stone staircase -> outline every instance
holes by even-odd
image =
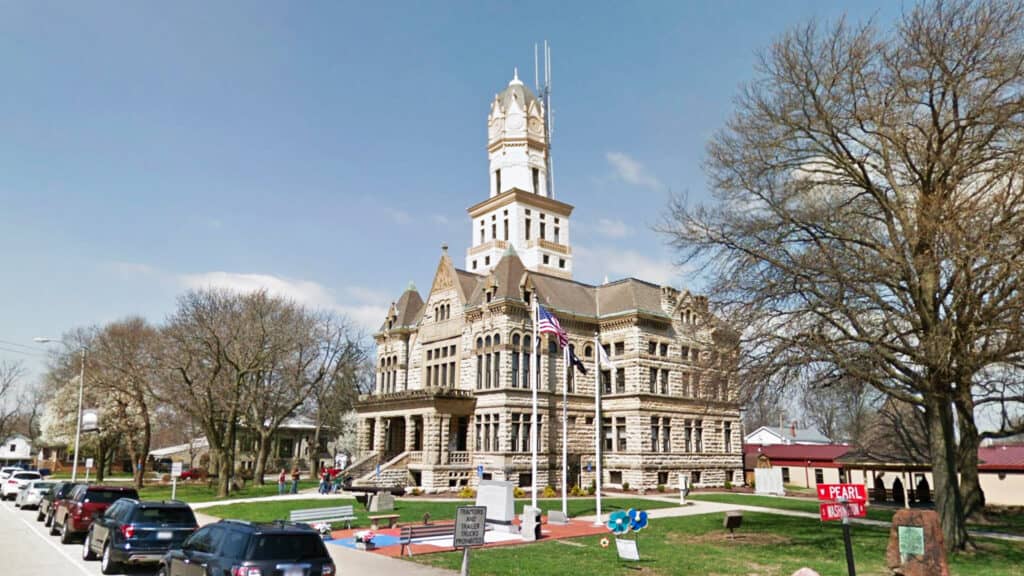
[[[354,483],[364,485],[389,486],[406,486],[410,484],[410,475],[407,466],[409,462],[411,453],[407,451],[399,454],[390,460],[380,464],[380,474],[378,478],[377,474],[376,465],[370,468],[364,475],[357,477]]]
[[[359,479],[368,473],[374,472],[378,463],[380,463],[380,452],[371,451],[351,464],[345,471],[345,475],[350,477],[354,480]]]

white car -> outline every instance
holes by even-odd
[[[23,468],[16,466],[8,466],[0,468],[0,480],[4,480],[8,479],[13,472],[18,471],[22,471]]]
[[[27,486],[30,482],[41,480],[41,476],[38,472],[30,471],[15,471],[7,478],[1,481],[0,486],[0,496],[6,500],[13,500],[22,486]]]
[[[23,488],[18,491],[15,501],[15,506],[23,509],[30,508],[38,508],[41,502],[43,495],[47,493],[56,485],[56,481],[31,481]]]

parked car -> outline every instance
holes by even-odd
[[[8,478],[0,482],[0,497],[5,500],[11,500],[15,499],[18,493],[19,489],[33,481],[41,480],[41,476],[38,472],[32,471],[14,471]]]
[[[40,480],[31,482],[19,491],[14,502],[15,507],[25,509],[34,507],[38,509],[44,495],[50,491],[57,483],[53,481],[45,481]]]
[[[25,470],[19,466],[8,466],[0,468],[0,480],[6,480],[12,473],[16,471],[20,471]]]
[[[50,533],[54,535],[61,534],[61,543],[68,544],[77,536],[85,534],[89,529],[94,517],[102,515],[110,505],[120,498],[138,498],[138,492],[131,487],[88,485],[79,485],[74,488],[67,498],[58,501],[53,515]]]
[[[171,549],[161,561],[159,576],[191,576],[196,573],[195,566],[206,566],[206,574],[229,574],[239,576],[335,576],[336,570],[319,534],[308,525],[290,522],[252,523],[233,520],[222,521],[202,527],[184,542],[180,549]]]
[[[182,471],[182,472],[179,478],[181,480],[192,480],[201,479],[205,477],[205,471],[200,468],[193,468]]]
[[[86,560],[94,560],[99,554],[101,558],[100,568],[103,574],[118,573],[124,565],[157,564],[168,550],[179,547],[198,527],[194,514],[187,504],[176,501],[154,502],[122,498],[109,507],[104,514],[94,520],[83,542],[82,557]]]
[[[54,512],[58,501],[67,497],[75,486],[85,483],[78,483],[67,481],[59,481],[48,493],[44,494],[40,503],[36,519],[38,521],[44,521],[44,526],[51,526]]]

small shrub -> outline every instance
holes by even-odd
[[[724,484],[725,489],[728,490],[732,490],[733,486],[732,482],[730,481],[726,481]]]
[[[663,484],[658,484],[657,487],[657,491],[660,492],[665,492],[665,485]]]
[[[569,493],[572,496],[583,496],[586,492],[581,488],[577,485],[573,485]]]
[[[557,494],[554,487],[549,485],[544,488],[542,495],[543,498],[554,498]]]
[[[458,492],[457,496],[460,498],[476,498],[476,491],[473,487],[465,486]]]
[[[523,498],[526,494],[524,490],[518,486],[513,488],[513,494],[515,498]]]
[[[596,492],[596,481],[592,481],[588,487],[586,488],[586,492],[588,496],[593,496]]]
[[[622,490],[624,491],[628,491],[630,490],[630,486],[629,482],[623,482],[622,486]]]
[[[419,496],[422,494],[422,490],[417,487],[415,487],[411,489],[410,494],[413,496]]]

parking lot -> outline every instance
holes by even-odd
[[[61,545],[58,537],[49,535],[42,522],[35,521],[37,510],[18,510],[11,501],[0,501],[0,566],[0,572],[7,576],[36,576],[41,575],[54,576],[101,575],[99,562],[81,560],[81,541],[68,545]],[[127,573],[149,576],[156,573],[156,568],[146,570],[135,569]]]

